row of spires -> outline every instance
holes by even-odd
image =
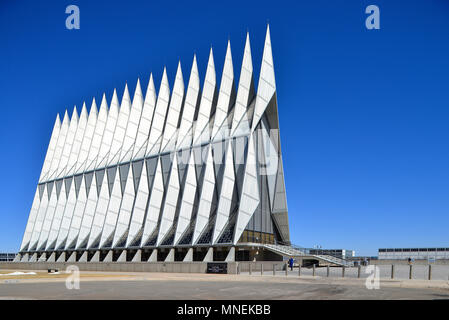
[[[84,111],[87,115],[93,112],[98,115],[98,110],[95,97],[93,96],[90,111],[88,113],[86,103],[84,100],[81,109],[81,115]],[[77,106],[75,104],[72,113],[72,117],[69,117],[68,109],[65,110],[63,120],[70,121],[74,119],[79,120],[80,114],[77,110]],[[130,96],[127,82],[126,81],[124,92],[122,97],[122,101],[125,99],[130,101]],[[182,70],[181,65],[181,61],[178,62],[176,77],[174,79],[179,79],[183,78]],[[142,95],[141,83],[140,82],[140,77],[138,77],[135,91],[134,96],[138,94]],[[232,68],[232,64],[231,49],[230,40],[228,40],[227,47],[227,54],[224,60],[228,59],[229,54]],[[194,52],[194,54],[191,73],[193,73],[195,68],[197,75],[198,71],[196,55]],[[155,87],[154,82],[152,71],[150,77],[147,88],[147,95],[151,87]],[[166,68],[164,66],[161,84],[165,82],[168,84],[168,80]],[[208,65],[214,65],[213,50],[211,46],[209,57]],[[106,93],[103,93],[100,107],[101,106],[108,106],[106,95]],[[114,88],[112,97],[111,101],[118,101],[117,89]],[[246,42],[250,52],[249,33],[247,33]],[[61,125],[60,115],[57,112],[56,121]],[[247,49],[245,46],[245,52]],[[184,84],[182,81],[182,87]],[[248,58],[251,59],[251,56]]]
[[[78,120],[78,116],[77,109],[76,104],[73,110],[71,119],[69,119],[67,108],[64,114],[64,119],[67,119],[69,121],[74,118]],[[232,67],[232,61],[230,40],[228,40],[227,47],[227,53],[225,59],[225,63],[228,58],[230,58],[231,69]],[[95,97],[93,97],[90,112],[98,113],[96,101]],[[147,88],[147,96],[150,88],[154,86],[153,74],[151,72],[149,82]],[[142,93],[140,81],[140,79],[138,76],[135,92],[135,96],[139,91],[141,95]],[[130,97],[127,82],[126,81],[123,97],[128,99],[129,101]],[[214,67],[213,50],[211,46],[209,57],[208,65],[212,64]],[[196,73],[198,74],[198,69],[197,65],[196,54],[194,54],[192,66],[192,73],[194,68],[196,69]],[[245,50],[251,51],[250,47],[249,32],[247,32]],[[166,67],[164,67],[162,79],[162,82],[168,82]],[[178,62],[177,73],[176,78],[178,78],[178,73],[180,77],[182,77],[181,62]],[[105,92],[103,94],[101,104],[101,106],[107,106],[107,101]],[[115,87],[114,89],[112,99],[118,101],[117,92]],[[84,100],[82,107],[82,112],[87,112],[87,108]],[[60,125],[61,123],[59,112],[56,118],[56,122],[59,122]],[[269,37],[269,24],[267,27],[267,37]],[[248,57],[251,59],[251,53]]]
[[[179,61],[173,88],[170,99],[170,89],[168,81],[166,68],[164,68],[158,97],[155,88],[153,74],[151,73],[144,100],[139,77],[138,78],[132,104],[127,83],[126,82],[121,104],[119,102],[116,89],[114,89],[109,109],[105,93],[103,93],[99,111],[94,97],[88,113],[86,103],[84,102],[79,116],[75,105],[70,119],[66,109],[62,122],[58,113],[53,131],[58,130],[64,125],[69,132],[72,122],[76,124],[83,118],[86,126],[95,126],[96,119],[102,114],[108,116],[112,113],[117,119],[122,110],[129,115],[135,107],[139,106],[141,114],[146,105],[151,105],[157,109],[157,105],[163,103],[158,100],[170,100],[170,105],[166,113],[167,120],[170,115],[170,110],[173,106],[177,106],[177,119],[184,117],[180,113],[182,106],[182,101],[177,104],[171,101],[177,98],[176,95],[183,96],[185,90],[181,67],[181,63]],[[191,101],[188,96],[196,94],[197,100],[195,101],[199,107],[197,119],[201,122],[200,130],[208,123],[214,96],[204,97],[207,86],[212,87],[215,95],[217,90],[216,83],[215,67],[212,48],[211,47],[203,89],[203,96],[200,100],[200,87],[196,55],[194,55],[185,102]],[[271,50],[271,43],[269,26],[267,26],[265,43],[257,97],[253,125],[253,129],[261,117],[268,101],[275,90],[274,71]],[[252,63],[249,33],[247,33],[238,91],[235,101],[234,114],[230,128],[235,128],[245,112],[254,90],[252,72]],[[230,43],[228,39],[227,49],[220,87],[216,104],[215,123],[211,133],[214,135],[227,116],[233,103],[231,96],[234,91],[234,75]],[[51,169],[70,170],[72,168],[59,168],[58,164],[46,164],[47,160],[52,160],[46,158],[39,182],[43,182],[53,178]],[[179,120],[175,125],[162,118],[158,120],[166,123],[163,132],[165,143],[178,128]],[[179,136],[183,137],[189,128],[180,128]],[[251,85],[241,85],[243,78]],[[202,108],[202,103],[209,103],[208,108]],[[60,157],[69,157],[70,150]],[[268,84],[270,93],[265,93]],[[188,121],[193,122],[193,114]],[[196,104],[193,110],[195,114]],[[206,109],[206,115],[202,111]]]

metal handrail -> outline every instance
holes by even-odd
[[[287,255],[296,255],[294,256],[308,255],[319,258],[326,261],[337,264],[345,266],[350,266],[354,264],[343,259],[334,256],[328,255],[320,255],[310,254],[310,251],[306,248],[295,245],[268,244],[264,244],[265,247],[273,249],[286,254]]]
[[[296,245],[289,244],[289,245],[280,243],[274,244],[253,243],[249,242],[247,245],[252,245],[262,247],[273,250],[277,251],[277,252],[286,256],[308,256],[315,257],[334,264],[345,266],[352,266],[354,262],[349,262],[343,259],[334,256],[328,255],[322,255],[310,254],[310,250],[306,248]]]

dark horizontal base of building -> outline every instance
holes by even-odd
[[[282,256],[264,248],[241,246],[210,247],[192,247],[166,248],[162,247],[155,249],[141,248],[143,249],[103,249],[81,250],[50,251],[46,252],[22,252],[18,254],[14,262],[17,263],[29,263],[46,262],[53,263],[57,262],[62,263],[109,263],[118,262],[123,263],[128,262],[132,263],[151,262],[181,262],[185,263],[196,262],[227,262],[250,261],[283,261]]]
[[[263,271],[286,270],[287,266],[285,261],[267,261],[245,262],[239,262],[96,262],[3,262],[0,263],[0,270],[30,270],[37,271],[41,270],[51,272],[65,272],[69,266],[76,266],[81,271],[104,272],[150,272],[173,273],[214,273],[237,274],[244,272],[255,273]]]
[[[66,271],[69,266],[77,266],[80,271],[86,271],[121,272],[156,272],[179,273],[207,273],[210,262],[126,262],[70,262],[2,262],[0,265],[0,270],[34,270],[57,271],[62,272]],[[225,262],[225,269],[227,274],[236,274],[238,262]]]

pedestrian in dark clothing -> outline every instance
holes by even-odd
[[[293,271],[293,266],[294,262],[293,258],[290,258],[288,262],[290,267],[291,271]]]

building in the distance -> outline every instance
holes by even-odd
[[[266,36],[257,90],[254,83],[250,41],[247,34],[240,74],[237,82],[234,72],[230,43],[228,43],[221,80],[217,81],[213,53],[211,48],[205,76],[201,86],[196,59],[194,55],[188,83],[184,84],[182,71],[179,63],[173,87],[169,85],[165,68],[158,93],[151,76],[144,96],[139,80],[132,100],[126,86],[120,103],[116,91],[108,103],[105,94],[98,109],[94,99],[89,113],[84,103],[79,114],[75,106],[71,118],[66,111],[61,123],[59,115],[56,119],[26,227],[17,261],[186,261],[217,261],[252,260],[254,244],[290,244],[286,195],[280,142],[277,100],[270,34],[268,27]],[[272,259],[268,251],[266,257],[257,252],[259,260]]]
[[[15,259],[16,255],[15,253],[0,253],[0,262],[6,262],[13,261]]]
[[[308,249],[308,253],[312,255],[327,255],[335,257],[342,259],[350,259],[354,257],[355,257],[355,251],[353,250],[339,249],[317,249],[313,248],[315,249]]]
[[[417,260],[436,260],[449,259],[449,248],[382,248],[378,250],[378,259],[381,260],[391,259],[394,260],[406,260],[410,258]]]

